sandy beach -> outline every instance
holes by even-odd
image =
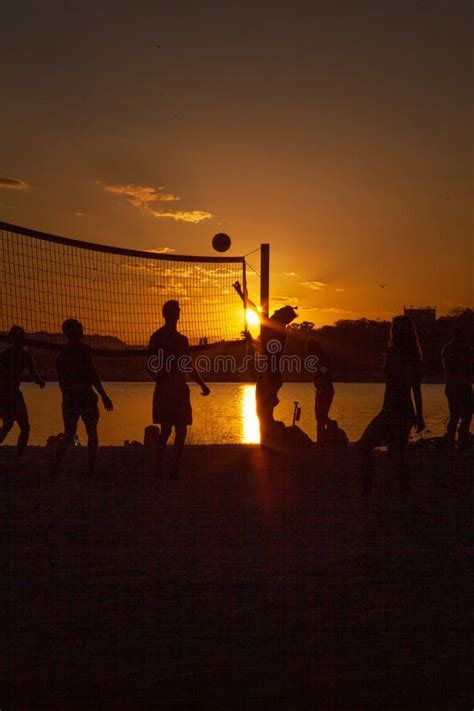
[[[93,481],[85,474],[85,448],[70,450],[61,477],[51,475],[47,449],[30,447],[20,470],[12,469],[13,449],[4,447],[0,463],[2,517],[8,533],[6,551],[7,609],[4,658],[11,660],[2,673],[1,707],[7,709],[146,708],[187,708],[444,709],[471,708],[474,690],[469,655],[473,630],[472,456],[449,455],[428,446],[414,446],[408,451],[414,491],[410,497],[401,497],[383,452],[377,453],[377,476],[369,503],[359,497],[353,452],[335,456],[312,449],[273,456],[252,445],[186,447],[181,481],[159,480],[145,473],[143,447],[101,448],[97,475]]]

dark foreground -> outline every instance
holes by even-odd
[[[22,471],[11,472],[11,452],[3,452],[0,471],[2,517],[8,533],[5,568],[8,619],[2,649],[1,709],[277,708],[356,709],[470,709],[474,699],[470,650],[474,623],[473,606],[472,459],[446,455],[429,449],[411,449],[409,462],[414,472],[414,494],[406,500],[399,495],[382,453],[377,456],[378,475],[370,503],[364,504],[359,497],[352,453],[334,460],[307,449],[293,458],[268,456],[253,446],[188,447],[181,482],[154,482],[143,476],[143,449],[103,448],[95,482],[83,473],[85,450],[72,450],[60,480],[50,476],[46,449],[29,449]]]

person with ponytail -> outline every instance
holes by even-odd
[[[414,323],[406,316],[396,316],[392,322],[385,364],[385,374],[386,386],[381,412],[370,422],[356,446],[361,456],[362,462],[363,491],[366,495],[370,492],[372,479],[372,463],[371,452],[375,447],[384,445],[388,447],[389,458],[395,469],[402,493],[410,492],[409,474],[405,464],[405,454],[411,429],[415,426],[418,433],[425,428],[423,413],[421,386],[421,375],[422,353]]]

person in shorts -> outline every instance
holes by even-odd
[[[210,390],[194,367],[191,360],[188,339],[176,329],[180,314],[180,306],[177,300],[169,300],[163,306],[162,312],[165,324],[151,335],[148,347],[147,369],[155,384],[153,399],[152,414],[153,424],[160,424],[160,436],[158,446],[158,474],[163,470],[165,449],[173,427],[175,431],[170,478],[180,479],[179,467],[187,434],[187,427],[192,424],[192,411],[189,388],[187,382],[187,374],[201,387],[201,395],[209,396]]]
[[[331,427],[337,426],[337,423],[329,417],[329,414],[335,392],[333,382],[333,370],[331,358],[327,352],[321,345],[317,339],[313,338],[308,342],[308,353],[317,359],[316,370],[314,375],[315,397],[315,414],[317,429],[317,440],[318,444],[324,446],[328,439],[328,435],[331,431]]]
[[[452,341],[446,344],[442,351],[442,360],[445,373],[446,383],[445,392],[448,402],[450,416],[447,427],[446,442],[449,448],[455,448],[456,433],[458,432],[458,450],[467,449],[470,445],[470,427],[472,419],[474,400],[473,396],[472,381],[473,352],[461,326],[455,326]]]
[[[67,319],[62,326],[62,330],[67,340],[67,344],[59,356],[56,363],[58,378],[62,394],[62,412],[64,424],[64,436],[59,443],[56,454],[56,468],[58,472],[69,445],[73,442],[76,435],[79,418],[83,420],[88,438],[88,469],[90,474],[94,473],[99,442],[98,437],[98,424],[99,418],[98,395],[101,397],[104,407],[108,412],[114,408],[112,402],[106,393],[94,365],[89,347],[82,343],[83,333],[83,325],[75,319]]]
[[[394,317],[391,327],[390,338],[385,365],[386,384],[382,410],[369,424],[356,446],[361,458],[363,491],[366,495],[370,492],[372,477],[371,451],[378,446],[387,445],[390,459],[395,468],[402,493],[408,493],[410,489],[410,482],[405,460],[405,455],[411,429],[415,426],[418,433],[425,428],[423,414],[421,388],[421,372],[422,354],[414,324],[406,315]]]
[[[20,386],[25,373],[28,372],[33,382],[41,388],[45,388],[45,383],[39,374],[32,356],[25,346],[26,335],[23,328],[15,325],[10,330],[8,335],[14,344],[0,354],[0,417],[2,424],[0,431],[0,445],[4,441],[16,421],[20,430],[17,442],[17,454],[19,458],[23,455],[28,443],[30,432],[30,426],[27,408]]]

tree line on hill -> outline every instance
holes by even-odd
[[[298,356],[304,362],[308,340],[316,338],[333,359],[334,381],[347,382],[379,382],[383,380],[383,366],[390,328],[390,321],[363,319],[355,320],[341,320],[332,325],[316,329],[313,323],[306,321],[291,325],[284,354]],[[423,378],[425,382],[443,382],[443,372],[441,353],[443,346],[451,340],[455,324],[462,324],[472,341],[474,334],[474,310],[470,308],[455,309],[446,316],[439,317],[431,324],[417,326],[423,353]],[[248,344],[228,344],[222,342],[203,350],[209,361],[209,372],[204,373],[207,381],[246,382],[255,380],[255,370],[250,366],[240,372],[233,372],[229,365],[229,358],[233,358],[238,365],[242,364],[244,357],[250,353]],[[143,356],[115,356],[96,356],[97,367],[104,381],[149,381]],[[46,380],[53,381],[57,379],[55,364],[58,352],[31,348],[39,368]],[[284,372],[284,380],[289,381],[312,381],[312,374],[304,371],[300,372]],[[108,337],[104,337],[104,348],[111,342]]]

